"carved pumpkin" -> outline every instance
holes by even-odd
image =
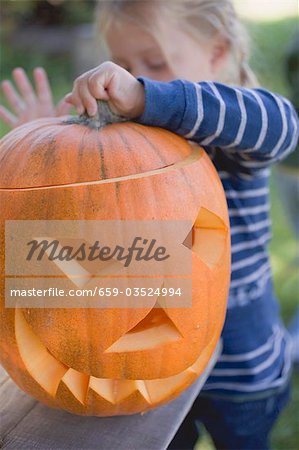
[[[0,327],[1,363],[21,389],[48,405],[80,414],[104,416],[134,413],[147,410],[175,398],[203,372],[216,346],[224,321],[230,273],[230,245],[227,206],[221,182],[209,158],[201,148],[192,146],[185,140],[165,130],[124,122],[98,127],[55,118],[34,121],[17,128],[1,139],[0,201],[1,239],[0,243],[1,281]],[[5,220],[76,220],[192,220],[192,308],[154,308],[155,299],[151,307],[136,309],[65,309],[5,308]]]

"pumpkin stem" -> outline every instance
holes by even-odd
[[[107,101],[97,100],[97,104],[98,108],[96,116],[91,117],[86,113],[79,116],[75,116],[68,119],[62,123],[69,124],[79,124],[87,126],[91,128],[98,129],[102,128],[109,124],[118,123],[123,122],[129,120],[126,118],[118,115],[112,112]]]

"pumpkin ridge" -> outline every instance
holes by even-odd
[[[104,158],[104,148],[99,138],[99,135],[97,135],[97,143],[99,151],[100,160],[101,162],[100,167],[102,179],[106,179],[105,161]]]
[[[120,129],[118,129],[118,133],[124,146],[128,153],[130,152],[130,148],[129,143],[124,134]],[[143,170],[136,164],[136,160],[134,157],[134,160],[131,155],[131,161],[133,160],[135,168],[136,166],[137,168],[137,170]]]
[[[132,126],[132,128],[135,132],[136,134],[140,135],[153,150],[155,153],[155,154],[159,156],[162,163],[166,164],[166,160],[162,158],[161,152],[158,151],[158,150],[152,143],[144,134],[139,131],[139,128]]]
[[[11,150],[23,140],[22,136],[17,135],[15,138],[6,148],[3,152],[1,150],[0,162],[2,165],[6,158],[6,157],[10,155]],[[45,125],[43,124],[36,128],[29,131],[26,135],[26,139],[32,134],[36,132],[45,127]],[[2,144],[4,148],[5,145],[5,140],[7,136],[4,136],[1,140],[1,144]],[[48,124],[48,126],[53,126],[53,124]],[[22,129],[21,131],[17,129],[20,133],[21,134]],[[29,142],[29,145],[32,141],[33,143],[33,140]]]

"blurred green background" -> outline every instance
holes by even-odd
[[[50,2],[39,0],[1,0],[1,44],[0,49],[1,81],[11,78],[11,70],[18,66],[22,67],[31,75],[32,69],[37,66],[43,66],[48,73],[56,102],[71,89],[73,79],[77,73],[86,70],[94,57],[95,65],[98,60],[98,54],[90,55],[94,47],[90,44],[92,37],[91,26],[81,25],[93,22],[94,0],[54,0]],[[253,7],[257,9],[257,2],[252,0],[235,0],[240,13],[244,12],[245,21],[252,39],[252,49],[251,64],[258,76],[262,86],[289,97],[289,92],[284,69],[286,51],[298,25],[295,1],[295,9],[285,10],[286,14],[282,14],[281,10],[275,15],[275,2],[268,1],[269,9],[264,8],[264,16],[258,15],[258,10],[250,9],[250,1]],[[284,321],[288,323],[298,305],[299,287],[299,276],[295,261],[297,244],[285,215],[273,175],[271,184],[272,204],[273,238],[270,249],[275,280],[276,293],[280,301]],[[273,434],[272,444],[274,449],[285,450],[299,449],[299,377],[298,373],[293,376],[293,396],[291,402],[278,421]],[[214,448],[208,436],[206,434],[197,448],[201,450],[210,450]],[[64,40],[59,47],[51,46],[51,36],[60,32]],[[42,30],[43,35],[47,37],[40,49],[36,43],[36,34]],[[3,136],[9,129],[1,123],[0,128],[0,136]],[[34,43],[28,37],[28,30],[32,30]],[[75,53],[70,47],[73,43],[77,44]],[[74,36],[80,36],[81,42],[74,41]],[[283,9],[283,0],[276,4]],[[0,95],[0,103],[5,104],[4,98]],[[284,4],[290,6],[290,2]]]

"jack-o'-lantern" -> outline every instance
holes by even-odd
[[[21,389],[49,406],[61,408],[78,414],[105,416],[145,411],[175,398],[197,378],[205,369],[218,341],[224,321],[230,274],[230,245],[227,206],[221,182],[213,165],[203,149],[192,145],[184,139],[165,130],[129,122],[100,124],[90,119],[49,118],[37,120],[21,126],[6,135],[1,141],[0,201],[1,239],[0,244],[1,282],[0,329],[1,363]],[[76,308],[8,308],[5,304],[5,223],[9,220],[61,220],[132,220],[136,221],[191,220],[192,243],[189,249],[192,260],[192,306],[184,308],[157,307],[158,297],[149,307],[92,309]]]

